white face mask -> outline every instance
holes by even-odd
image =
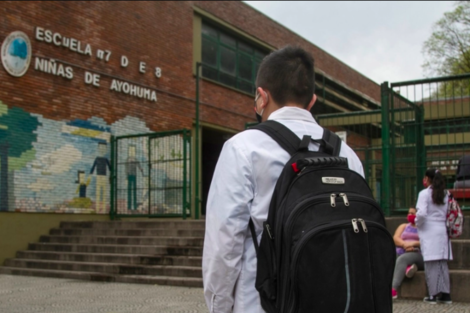
[[[264,112],[264,108],[259,114],[257,111],[256,103],[259,98],[260,94],[258,92],[257,95],[255,98],[255,102],[254,109],[258,123],[261,123],[262,121],[262,116]]]
[[[256,118],[259,124],[260,123],[262,122],[262,115],[264,111],[264,109],[260,112],[262,113],[259,113],[256,111],[256,107],[255,110]]]

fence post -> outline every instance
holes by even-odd
[[[183,131],[183,199],[182,210],[183,220],[187,219],[186,218],[187,202],[186,196],[187,196],[187,170],[187,166],[186,162],[187,158],[186,152],[187,154],[186,148],[187,136],[187,132],[185,128]]]
[[[422,182],[422,178],[424,177],[425,171],[427,166],[426,161],[426,151],[424,140],[424,106],[419,106],[417,105],[415,109],[415,119],[418,126],[416,131],[417,135],[416,142],[417,170],[416,175],[417,175],[416,182],[416,188],[417,188],[416,192],[418,192],[418,189]]]
[[[114,201],[115,196],[114,192],[115,186],[115,157],[115,137],[111,135],[111,160],[110,165],[111,163],[110,170],[110,210],[109,215],[110,213],[110,219],[113,220],[115,219],[115,205]]]
[[[196,122],[195,131],[195,165],[196,163],[195,170],[195,219],[199,219],[200,209],[200,203],[201,201],[199,193],[199,183],[200,178],[199,167],[199,127],[200,129],[199,120],[199,84],[200,68],[202,67],[202,63],[197,62],[196,65],[196,111],[195,124]]]
[[[382,165],[383,167],[382,172],[381,195],[381,206],[383,209],[386,216],[390,216],[390,149],[390,131],[389,116],[390,90],[388,81],[381,84],[381,85],[382,127],[381,135],[382,137]]]

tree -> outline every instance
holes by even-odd
[[[20,108],[15,108],[7,109],[0,101],[0,211],[7,211],[9,200],[8,172],[13,169],[9,165],[9,158],[31,158],[31,153],[27,153],[33,149],[32,143],[37,140],[37,134],[34,133],[40,124],[37,118],[32,116]]]
[[[432,36],[423,44],[423,52],[425,59],[423,66],[426,76],[436,75],[439,76],[446,76],[470,73],[470,1],[457,1],[454,11],[444,13],[444,17],[434,24]]]

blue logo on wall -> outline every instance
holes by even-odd
[[[17,77],[23,76],[27,71],[29,67],[31,59],[31,44],[29,39],[27,35],[20,31],[15,31],[8,35],[3,42],[1,49],[1,55],[2,63],[6,71],[11,75]]]

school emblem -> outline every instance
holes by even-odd
[[[20,31],[14,31],[7,36],[3,42],[1,49],[1,57],[2,63],[6,71],[11,75],[16,77],[20,77],[24,75],[27,71],[29,67],[31,59],[31,44],[29,39],[27,35]]]

